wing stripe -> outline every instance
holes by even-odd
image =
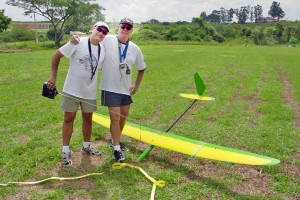
[[[198,148],[200,149],[197,149],[197,150],[193,156],[196,157],[204,147],[204,145],[202,145]]]

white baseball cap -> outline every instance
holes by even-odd
[[[93,26],[94,28],[101,27],[105,27],[109,33],[109,26],[104,22],[100,21],[98,22]]]

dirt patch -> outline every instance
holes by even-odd
[[[31,52],[34,50],[30,49],[6,49],[4,50],[0,50],[0,53],[18,53]]]
[[[185,184],[191,182],[197,181],[205,183],[208,187],[217,188],[218,190],[222,190],[227,193],[229,193],[236,197],[240,197],[251,196],[254,194],[261,195],[265,197],[272,197],[276,196],[276,192],[272,190],[269,186],[270,178],[267,173],[263,173],[259,167],[242,165],[235,165],[224,167],[209,160],[203,159],[195,159],[191,158],[189,159],[184,155],[175,153],[169,160],[168,168],[174,168],[179,167],[182,172],[184,165],[185,167],[186,178],[177,184]],[[220,177],[230,177],[234,174],[236,174],[234,179],[236,179],[241,183],[236,186],[226,185],[221,182]],[[161,156],[158,156],[159,152],[152,151],[152,157],[155,157],[155,160],[159,160]]]
[[[21,144],[26,144],[28,140],[29,141],[31,138],[32,137],[25,135],[17,135],[15,138],[15,142]]]
[[[285,88],[284,92],[281,95],[282,98],[285,104],[292,109],[293,112],[295,117],[294,123],[298,131],[299,130],[300,132],[300,102],[292,97],[295,91],[291,84],[287,79],[289,73],[281,71],[280,75],[279,80],[284,88]]]
[[[269,179],[268,175],[262,173],[259,169],[255,167],[245,166],[237,166],[237,168],[235,172],[240,176],[241,180],[241,184],[233,189],[233,192],[240,195],[245,195],[254,194],[266,196],[266,197],[275,195],[275,192],[270,189],[268,185],[269,183]]]
[[[139,142],[134,142],[134,145],[137,150],[144,151],[147,147],[148,149],[149,145],[145,143]]]
[[[281,69],[280,68],[279,80],[283,87],[284,87],[284,92],[280,95],[283,100],[284,104],[290,108],[294,114],[294,123],[298,133],[300,132],[300,101],[292,97],[295,91],[291,83],[287,80],[288,74],[287,72]],[[292,164],[286,164],[282,165],[284,170],[288,176],[295,178],[300,182],[300,173],[299,175],[300,170],[300,166],[295,165],[295,161],[300,159],[300,153],[299,151],[293,156],[293,160]],[[300,142],[298,142],[298,150],[300,146]]]

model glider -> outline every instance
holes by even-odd
[[[128,122],[127,121],[125,125],[122,134],[132,138],[151,145],[141,154],[137,161],[143,160],[150,152],[155,146],[192,156],[197,157],[227,162],[251,165],[266,165],[264,166],[274,165],[278,164],[280,161],[276,159],[265,156],[230,148],[212,144],[207,143],[168,133],[168,132],[176,123],[193,105],[196,101],[201,100],[210,101],[215,99],[212,97],[202,96],[206,88],[204,83],[200,77],[198,73],[195,73],[194,78],[198,94],[179,94],[182,96],[188,98],[194,99],[190,106],[178,117],[168,129],[164,132],[159,131]],[[108,116],[102,115],[94,112],[93,117],[93,121],[108,128],[110,127],[110,120]]]
[[[177,152],[197,157],[215,160],[241,164],[254,165],[265,165],[265,166],[278,164],[280,161],[276,159],[244,151],[239,150],[216,145],[203,142],[172,134],[155,130],[132,123],[126,122],[122,134],[142,142],[155,146],[171,150]],[[93,113],[93,121],[100,124],[107,128],[111,127],[110,126],[110,117],[96,113]]]

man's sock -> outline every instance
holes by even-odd
[[[114,145],[114,150],[121,151],[120,145],[116,145],[115,147]]]
[[[65,153],[69,153],[70,151],[69,146],[63,146],[62,148],[62,152]]]
[[[84,148],[88,148],[91,144],[91,142],[83,142],[83,146]]]

